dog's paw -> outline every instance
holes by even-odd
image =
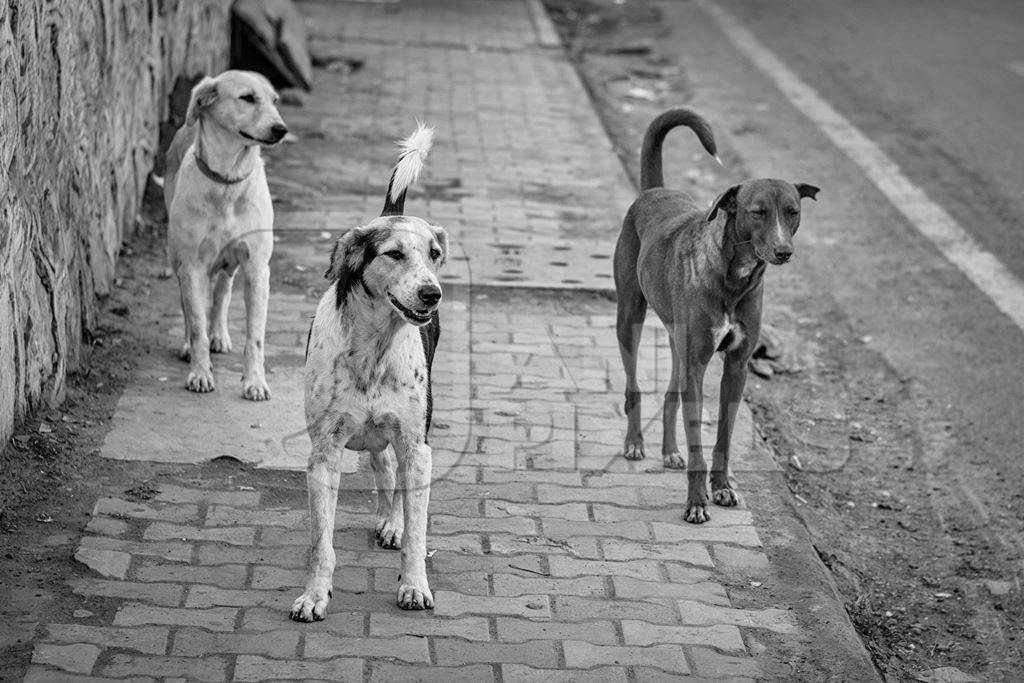
[[[232,343],[229,335],[226,331],[221,333],[215,333],[210,336],[210,350],[214,353],[230,353],[232,350]]]
[[[389,519],[378,521],[375,531],[376,540],[379,547],[386,549],[400,549],[402,538],[404,531],[404,526],[400,523],[395,522]]]
[[[397,603],[400,608],[408,610],[414,610],[433,609],[434,605],[434,600],[430,589],[425,578],[424,580],[407,583],[402,583],[398,590],[397,599]]]
[[[215,384],[213,375],[211,370],[208,369],[192,370],[187,377],[187,387],[190,391],[202,393],[210,392],[215,389]]]
[[[722,488],[720,489],[713,490],[712,495],[714,503],[720,506],[729,507],[739,505],[739,497],[735,490],[728,488]]]
[[[325,619],[327,606],[333,594],[328,581],[314,579],[310,581],[304,593],[293,602],[289,615],[292,620],[305,622],[319,621]]]
[[[710,520],[710,516],[708,513],[706,503],[689,503],[684,516],[685,521],[695,524],[702,524]]]
[[[640,441],[634,442],[627,442],[624,447],[623,456],[628,460],[641,460],[645,458],[644,444]]]
[[[242,393],[243,397],[249,400],[258,401],[268,400],[271,396],[271,392],[268,384],[264,378],[260,377],[251,379],[243,379],[243,386]]]
[[[686,462],[682,455],[676,451],[672,453],[662,454],[664,467],[667,469],[677,469],[681,470],[686,469]]]

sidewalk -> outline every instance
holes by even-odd
[[[636,465],[621,458],[623,384],[610,297],[610,258],[620,220],[634,193],[589,100],[537,3],[518,0],[411,0],[393,5],[322,0],[302,3],[318,55],[363,58],[366,65],[353,73],[321,68],[306,106],[282,111],[300,141],[267,156],[277,216],[267,353],[273,399],[264,405],[243,401],[237,393],[241,354],[217,358],[218,391],[194,396],[181,389],[183,368],[170,353],[181,332],[176,283],[165,280],[152,295],[154,320],[167,347],[147,351],[121,401],[101,455],[108,458],[186,464],[226,456],[258,466],[228,475],[211,466],[170,471],[144,489],[116,487],[98,502],[75,557],[86,567],[68,588],[85,607],[72,622],[48,624],[26,680],[276,680],[658,680],[675,676],[738,680],[861,679],[872,671],[808,544],[765,509],[713,508],[711,523],[698,527],[681,521],[685,475],[663,471],[658,456]],[[435,364],[434,481],[431,494],[428,572],[438,607],[430,613],[406,613],[394,605],[399,554],[375,548],[372,532],[372,478],[365,457],[347,451],[335,540],[339,562],[328,620],[313,624],[291,623],[286,612],[303,583],[308,529],[303,471],[308,450],[302,415],[301,364],[314,297],[306,291],[311,273],[321,273],[337,233],[378,214],[395,139],[409,132],[417,116],[435,125],[437,142],[420,185],[410,193],[407,209],[448,227],[456,253],[444,274],[443,336]],[[762,501],[779,482],[769,455],[760,449],[745,405],[736,429],[736,473],[741,493]],[[650,319],[641,355],[648,444],[660,444],[660,397],[669,365],[666,334]],[[813,659],[822,642],[841,654],[843,671]],[[239,335],[244,313],[236,295],[231,329]],[[713,408],[718,367],[706,381]],[[705,418],[706,441],[711,444],[713,413]]]

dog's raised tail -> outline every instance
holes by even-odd
[[[405,139],[398,142],[400,149],[399,159],[392,172],[389,182],[382,216],[400,215],[404,214],[404,202],[408,188],[417,180],[433,142],[434,129],[419,121],[417,129]]]
[[[641,154],[641,191],[653,188],[662,187],[664,183],[662,165],[662,145],[665,137],[669,131],[678,126],[687,126],[695,133],[706,151],[721,163],[718,158],[716,145],[711,127],[702,116],[690,109],[681,107],[671,109],[661,114],[653,120],[649,126],[644,139]]]

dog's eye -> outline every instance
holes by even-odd
[[[242,95],[238,98],[243,101],[251,104],[255,104],[256,100],[255,95],[251,93],[246,94]]]
[[[405,258],[405,254],[399,250],[391,250],[383,254],[386,256],[395,260],[401,260]]]
[[[435,247],[430,250],[430,258],[433,260],[438,260],[441,256],[441,251]]]
[[[787,215],[794,216],[799,214],[799,209],[798,209],[794,207],[790,207],[786,209],[786,211]]]
[[[751,215],[758,217],[764,217],[766,214],[766,210],[762,208],[755,208],[750,211]]]

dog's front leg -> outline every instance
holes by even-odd
[[[396,460],[390,449],[371,453],[371,462],[376,484],[377,505],[375,533],[378,545],[383,548],[394,549],[401,547],[404,528],[404,508],[401,491],[396,491]]]
[[[209,277],[201,267],[183,268],[178,272],[185,326],[188,337],[187,343],[189,355],[190,370],[187,380],[187,389],[196,392],[209,392],[214,390],[215,385],[210,358],[209,341],[207,330],[207,307],[209,300]]]
[[[703,404],[702,384],[707,364],[691,356],[686,362],[681,380],[684,384],[682,395],[682,409],[688,453],[687,471],[688,481],[687,501],[684,517],[688,522],[700,524],[710,520],[707,510],[708,497],[707,486],[707,464],[703,454],[701,439],[701,420]]]
[[[684,469],[686,464],[678,449],[676,422],[679,409],[680,395],[680,385],[683,380],[682,376],[682,364],[674,338],[671,334],[669,337],[672,365],[668,388],[664,397],[663,416],[663,431],[662,454],[664,467],[672,469]]]
[[[402,609],[433,609],[434,601],[428,583],[425,569],[427,516],[428,512],[432,454],[431,448],[423,442],[411,443],[396,438],[394,445],[398,461],[398,485],[403,498],[405,526],[401,552],[402,556],[401,577],[397,597],[398,604]]]
[[[242,379],[243,385],[243,397],[252,400],[267,400],[272,395],[265,376],[264,363],[264,344],[269,293],[269,264],[259,261],[249,260],[245,266],[246,285],[245,290],[246,324],[245,366]]]
[[[304,592],[293,603],[290,613],[292,620],[307,622],[324,619],[329,600],[332,596],[332,583],[336,560],[333,544],[334,522],[340,478],[342,446],[347,440],[314,435],[313,451],[310,456],[307,471],[307,485],[309,497],[311,544],[309,563],[309,575]]]
[[[719,416],[716,443],[713,454],[710,478],[713,501],[721,506],[734,506],[738,504],[738,498],[729,481],[729,460],[732,434],[746,379],[746,366],[750,353],[745,347],[726,353],[720,390]]]

